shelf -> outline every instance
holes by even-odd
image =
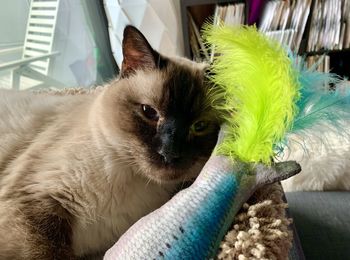
[[[216,5],[222,5],[238,3],[245,3],[246,20],[245,24],[247,23],[249,6],[250,0],[180,0],[184,46],[184,50],[185,56],[191,59],[191,51],[189,37],[188,16],[188,12],[190,12],[195,22],[199,28],[207,18],[214,15]],[[315,6],[315,0],[312,0],[310,13],[306,22],[305,29],[301,37],[300,46],[298,50],[299,55],[305,56],[322,55],[329,55],[329,63],[331,71],[341,76],[350,78],[350,48],[339,50],[329,50],[307,51],[306,52],[307,42],[308,44],[311,23],[312,13]]]
[[[215,9],[215,5],[220,4],[228,4],[244,2],[247,3],[247,1],[245,0],[181,0],[180,4],[181,10],[182,27],[184,44],[184,51],[185,55],[187,58],[191,58],[191,53],[190,48],[189,37],[188,18],[187,14],[188,10],[192,7],[201,6],[207,5],[208,7],[211,5],[213,6],[213,10]],[[214,14],[213,12],[212,15]]]
[[[210,4],[223,4],[239,2],[243,2],[244,1],[234,0],[200,0],[181,0],[181,5],[184,6],[188,7],[191,6],[203,5]]]
[[[350,51],[349,47],[348,49],[334,50],[327,50],[311,51],[306,51],[303,53],[307,55],[305,56],[319,55],[328,54],[339,53],[346,52],[350,52]]]

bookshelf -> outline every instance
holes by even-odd
[[[216,5],[225,5],[233,3],[237,3],[242,2],[246,3],[249,1],[231,0],[181,0],[181,10],[182,26],[183,32],[184,46],[185,56],[192,59],[189,36],[189,24],[188,11],[192,14],[194,20],[199,28],[200,28],[205,20],[209,17],[213,16],[215,9]]]
[[[258,28],[272,38],[275,38],[282,42],[301,55],[306,56],[310,65],[317,61],[317,57],[324,55],[319,69],[322,71],[330,71],[338,74],[344,77],[350,78],[350,0],[306,0],[300,1],[296,0],[292,1],[271,0],[269,1],[263,1],[263,7],[258,15],[256,22]],[[238,5],[242,3],[245,5],[243,23],[247,24],[251,0],[180,0],[181,8],[183,35],[184,40],[185,54],[188,58],[192,58],[208,60],[209,54],[205,54],[199,45],[199,50],[194,50],[194,29],[190,26],[194,24],[197,28],[197,35],[203,23],[210,17],[216,17],[218,13],[216,6],[226,7],[229,9],[228,5]],[[278,16],[278,20],[274,19]]]

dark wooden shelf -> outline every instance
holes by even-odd
[[[181,13],[185,56],[191,59],[191,51],[189,39],[188,15],[186,14],[189,12],[191,13],[195,22],[200,27],[205,19],[213,15],[214,15],[215,6],[218,4],[220,5],[236,3],[246,3],[246,22],[247,24],[249,5],[250,0],[180,0]],[[330,65],[331,71],[340,75],[341,76],[350,78],[350,48],[346,49],[338,50],[329,50],[307,51],[306,50],[307,43],[310,29],[311,19],[311,12],[307,21],[305,30],[303,34],[301,43],[299,51],[299,55],[309,56],[316,55],[321,55],[325,54],[330,56]],[[311,10],[313,10],[315,4],[315,0],[313,0],[311,6]]]
[[[184,52],[186,57],[191,58],[191,53],[190,48],[189,37],[188,18],[187,14],[188,10],[192,7],[198,6],[209,5],[207,6],[213,5],[215,9],[215,5],[220,4],[230,4],[235,3],[244,2],[247,4],[248,1],[244,0],[181,0],[180,4],[181,6],[181,12],[182,26],[184,45]]]
[[[332,54],[346,52],[350,52],[350,51],[349,47],[348,49],[334,50],[324,50],[324,49],[317,51],[306,51],[303,53],[307,56],[318,55],[328,54]]]
[[[238,2],[240,1],[230,0],[232,1],[228,0],[181,0],[181,2],[183,5],[190,6],[198,5],[211,4],[224,4],[229,3]]]

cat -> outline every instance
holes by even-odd
[[[154,50],[140,31],[131,26],[126,26],[123,37],[123,60],[119,78],[108,83],[101,92],[91,94],[59,96],[0,90],[0,259],[79,259],[95,255],[100,256],[138,219],[164,204],[178,190],[182,183],[197,176],[215,145],[221,122],[207,100],[207,91],[213,87],[206,79],[206,65],[178,57],[167,57]]]

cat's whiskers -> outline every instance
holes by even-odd
[[[148,179],[145,185],[146,187],[151,183],[152,179],[148,177],[147,179]]]
[[[187,180],[187,178],[185,175],[183,179],[182,178],[182,182],[180,188],[181,189],[183,189],[185,184]]]

